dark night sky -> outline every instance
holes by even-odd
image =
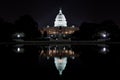
[[[4,18],[4,19],[8,21],[13,22],[21,16],[25,14],[29,14],[33,16],[33,17],[39,24],[39,26],[44,26],[48,25],[53,26],[54,20],[56,16],[58,13],[59,8],[62,7],[63,12],[67,19],[68,23],[68,25],[72,25],[73,24],[77,26],[79,26],[82,22],[86,21],[87,22],[100,22],[107,19],[111,19],[117,23],[118,24],[120,24],[119,22],[120,20],[120,12],[119,7],[120,9],[120,3],[114,0],[110,1],[112,0],[1,0],[0,3],[0,16]]]

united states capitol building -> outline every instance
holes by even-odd
[[[80,29],[79,28],[74,26],[75,25],[70,26],[67,26],[67,21],[64,14],[63,14],[61,9],[60,8],[59,12],[56,17],[54,22],[54,26],[48,26],[40,28],[39,29],[42,34],[44,34],[45,31],[47,33],[47,37],[51,38],[49,39],[52,40],[70,40],[70,35],[76,31]]]

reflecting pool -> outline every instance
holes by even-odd
[[[11,44],[13,45],[2,45],[0,46],[1,60],[1,69],[4,70],[0,72],[4,73],[2,74],[7,76],[10,75],[22,77],[27,75],[28,74],[30,78],[33,75],[35,75],[41,79],[41,78],[45,80],[61,80],[74,79],[78,80],[83,78],[87,78],[87,76],[89,76],[94,77],[95,75],[99,77],[101,76],[102,77],[109,74],[110,75],[115,74],[114,72],[118,71],[119,70],[120,58],[120,45],[115,44],[104,44],[86,45],[81,45],[65,44],[61,44],[35,45],[16,44]]]

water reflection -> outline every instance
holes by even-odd
[[[24,53],[24,45],[22,44],[18,44],[13,46],[13,51],[17,53]]]
[[[58,44],[54,45],[38,45],[32,46],[34,45],[29,46],[31,45],[15,44],[17,45],[13,45],[12,50],[16,53],[25,53],[23,54],[17,55],[20,60],[17,60],[22,63],[27,63],[28,62],[32,64],[33,62],[36,63],[37,61],[36,57],[37,59],[38,57],[38,64],[40,65],[44,65],[40,63],[40,62],[44,63],[49,62],[49,64],[53,63],[56,71],[58,71],[59,75],[63,75],[64,71],[66,72],[66,67],[67,69],[69,68],[65,66],[74,66],[69,64],[71,62],[72,62],[76,65],[77,64],[82,64],[83,67],[84,65],[84,67],[93,65],[93,66],[99,63],[99,64],[103,63],[107,63],[111,58],[112,57],[109,57],[109,55],[106,55],[110,52],[109,47],[108,45],[104,44],[101,45],[101,44],[87,46],[85,45],[86,46],[76,45],[69,45],[71,44],[63,45]],[[76,62],[77,59],[80,62]],[[103,56],[99,56],[99,54],[101,55]],[[108,57],[106,57],[104,56],[108,56]],[[79,67],[81,67],[80,65]],[[26,62],[25,61],[26,59]]]
[[[63,58],[55,57],[54,56],[54,60],[55,66],[59,72],[59,75],[62,75],[62,73],[66,66],[67,62],[67,57],[61,57]]]
[[[77,57],[78,55],[79,54],[75,54],[75,53],[72,49],[70,45],[65,45],[67,46],[63,45],[52,45],[48,46],[43,47],[45,46],[43,46],[41,51],[39,51],[39,52],[41,56],[50,57],[70,57],[74,59],[74,57]],[[49,58],[48,57],[48,59],[49,59]]]
[[[98,45],[100,48],[99,52],[103,54],[107,54],[109,51],[109,46],[107,45]]]
[[[54,63],[56,68],[59,72],[59,75],[62,75],[63,71],[64,71],[67,64],[67,60],[68,58],[75,59],[75,57],[79,57],[79,54],[77,54],[72,50],[71,45],[50,45],[45,47],[40,51],[42,52],[38,51],[40,52],[40,56],[42,57],[46,57],[47,59],[54,58]]]

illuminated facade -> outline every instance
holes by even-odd
[[[49,26],[45,27],[39,29],[42,34],[44,34],[44,32],[47,32],[47,37],[48,37],[52,40],[63,40],[68,39],[66,40],[70,39],[70,34],[74,33],[75,31],[79,30],[79,28],[74,26],[75,25],[71,26],[67,26],[67,22],[64,14],[63,14],[61,9],[60,8],[59,12],[56,17],[54,22],[54,26],[52,27]]]

